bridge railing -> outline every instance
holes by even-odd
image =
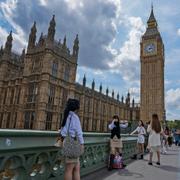
[[[0,129],[0,180],[5,180],[58,180],[62,179],[64,170],[63,159],[61,153],[61,149],[54,146],[58,133],[51,131],[45,131],[23,130],[7,130]],[[106,166],[109,152],[109,133],[84,133],[85,143],[85,153],[81,156],[80,160],[81,164],[81,175],[85,175]],[[136,137],[128,137],[128,135],[122,135],[123,143],[123,156],[125,160],[129,159],[131,155],[136,152]]]

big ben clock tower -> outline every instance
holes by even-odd
[[[141,72],[141,95],[140,100],[141,98],[140,115],[141,119],[145,122],[150,121],[152,118],[152,114],[154,113],[158,114],[160,122],[164,120],[164,114],[165,110],[164,103],[164,47],[162,39],[160,34],[158,30],[158,27],[157,22],[154,16],[153,9],[153,7],[152,7],[150,16],[147,22],[147,26],[146,31],[142,37],[140,45],[140,50]]]

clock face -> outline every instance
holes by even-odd
[[[155,51],[155,44],[153,43],[149,43],[151,44],[147,44],[144,49],[146,53],[151,53]]]

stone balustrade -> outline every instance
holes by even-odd
[[[3,180],[62,180],[64,171],[63,160],[61,153],[61,149],[54,146],[58,133],[51,131],[45,131],[23,130],[14,130],[0,129],[0,179]],[[87,132],[89,133],[84,133],[85,143],[85,152],[80,159],[81,165],[81,175],[84,175],[104,167],[106,166],[108,157],[109,149],[109,133],[91,133]],[[136,151],[136,137],[134,136],[128,137],[128,135],[122,135],[123,143],[123,156],[125,160],[129,159],[132,154]]]

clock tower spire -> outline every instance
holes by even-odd
[[[152,118],[152,114],[156,113],[159,117],[159,120],[163,120],[165,110],[164,103],[164,47],[162,39],[160,33],[158,29],[158,25],[156,19],[154,15],[153,7],[152,5],[151,12],[149,18],[147,22],[147,27],[145,32],[141,39],[140,46],[140,50],[141,72],[141,98],[140,96],[141,101],[140,114],[141,120],[146,121],[150,121]]]

